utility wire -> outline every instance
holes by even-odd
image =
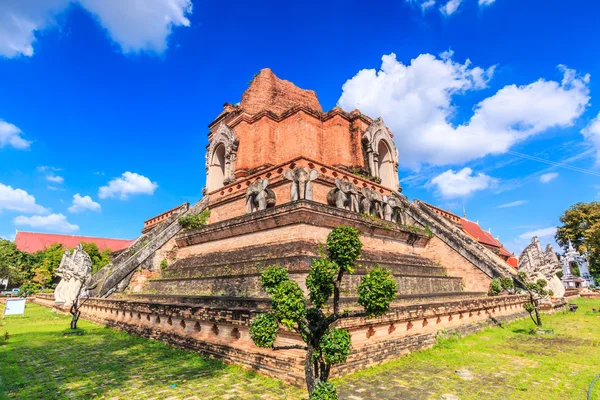
[[[512,151],[509,151],[506,153],[526,159],[547,164],[558,167],[567,169],[578,172],[600,177],[600,172],[582,168],[577,167],[562,163],[558,162],[551,161],[536,157],[525,154]]]

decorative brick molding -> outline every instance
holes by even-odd
[[[303,369],[304,353],[299,350],[273,351],[256,347],[249,336],[248,327],[251,320],[260,311],[256,309],[195,306],[187,304],[171,304],[104,299],[89,299],[82,308],[83,318],[134,334],[167,342],[178,347],[196,350],[231,363],[239,363],[265,374],[295,384],[303,385],[304,374]],[[351,333],[353,346],[347,363],[334,368],[333,374],[337,376],[368,367],[435,344],[437,333],[441,330],[455,330],[463,334],[471,333],[493,324],[491,317],[498,321],[508,320],[524,316],[523,304],[527,296],[497,296],[394,307],[392,311],[381,317],[370,319],[352,318],[339,321],[338,326],[346,329]],[[282,328],[276,345],[300,344],[300,338],[295,334]],[[34,301],[39,304],[47,306],[53,305],[52,295],[38,295]]]

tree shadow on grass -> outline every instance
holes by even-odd
[[[87,399],[100,397],[110,392],[117,393],[122,389],[131,390],[132,385],[151,394],[166,389],[173,389],[172,385],[185,380],[203,379],[210,385],[212,380],[218,382],[220,377],[231,369],[221,362],[196,354],[173,348],[160,342],[131,335],[111,329],[84,329],[85,335],[64,337],[64,330],[57,324],[55,331],[15,333],[7,344],[8,357],[0,357],[0,375],[3,379],[0,388],[0,398],[3,391],[15,398],[78,398]]]

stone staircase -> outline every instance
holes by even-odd
[[[305,282],[312,260],[319,255],[318,243],[301,242],[285,243],[268,246],[257,246],[240,249],[193,256],[177,261],[164,270],[160,278],[150,280],[145,291],[129,296],[137,300],[204,305],[259,308],[269,307],[270,302],[260,283],[260,274],[265,267],[275,264],[287,267],[291,277],[306,291]],[[464,292],[461,278],[448,276],[444,268],[421,256],[369,251],[364,251],[354,275],[346,275],[343,282],[343,302],[347,307],[356,303],[356,292],[362,276],[376,264],[390,269],[396,279],[399,295],[394,304],[416,303],[478,297],[486,294],[477,292]]]
[[[187,205],[172,215],[148,232],[142,235],[131,245],[109,264],[96,273],[87,284],[88,293],[94,297],[106,297],[119,288],[124,288],[128,283],[131,276],[140,265],[151,256],[168,241],[176,235],[182,228],[178,220],[179,217],[189,212],[198,213],[205,209],[208,204],[208,196],[201,200],[201,201],[191,208]]]

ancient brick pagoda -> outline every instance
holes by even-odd
[[[332,228],[342,224],[354,226],[362,232],[363,254],[355,275],[345,277],[342,304],[348,309],[355,307],[357,285],[367,269],[378,263],[393,270],[399,294],[390,313],[376,319],[348,319],[340,323],[352,334],[353,350],[348,362],[334,370],[334,375],[355,370],[434,344],[437,331],[452,328],[465,332],[479,329],[493,319],[511,318],[523,312],[521,296],[486,297],[492,277],[514,275],[515,271],[496,254],[420,201],[409,202],[401,192],[397,171],[398,153],[391,133],[381,118],[373,119],[356,110],[348,113],[337,107],[324,113],[315,93],[278,78],[267,68],[255,77],[238,105],[225,104],[223,112],[209,125],[209,144],[206,154],[207,177],[203,200],[192,206],[185,204],[146,221],[142,236],[110,264],[95,275],[87,286],[94,297],[83,306],[83,317],[188,348],[197,349],[227,361],[241,363],[290,382],[302,382],[304,356],[300,350],[272,351],[254,346],[247,329],[253,316],[271,305],[260,285],[260,271],[272,263],[285,266],[303,289],[309,267]],[[200,229],[184,230],[177,218],[209,208],[210,224]],[[297,344],[301,339],[289,330],[279,334],[279,344]],[[49,305],[51,299],[39,296],[38,301]]]

